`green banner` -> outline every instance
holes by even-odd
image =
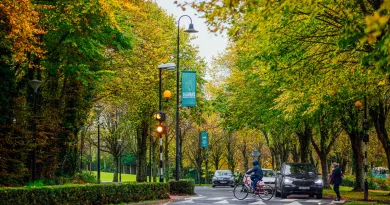
[[[196,106],[196,71],[181,71],[182,75],[182,84],[181,82],[182,88],[182,95],[181,93],[182,99],[181,106],[186,107]]]
[[[208,133],[204,131],[200,132],[200,140],[201,148],[208,148],[208,141],[209,143],[208,137]]]

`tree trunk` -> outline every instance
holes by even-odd
[[[292,156],[293,162],[299,162],[300,158],[299,152],[297,146],[295,145],[293,145],[292,150]]]
[[[362,141],[360,138],[359,133],[355,132],[354,133],[350,133],[349,135],[352,147],[354,163],[354,167],[356,179],[356,183],[354,189],[354,191],[363,191],[364,189],[363,163],[363,156],[362,145]]]
[[[146,158],[147,142],[149,126],[144,120],[142,123],[142,128],[141,126],[140,132],[137,132],[137,145],[136,164],[136,181],[139,182],[146,182]]]
[[[215,171],[216,170],[220,169],[219,168],[219,160],[220,160],[218,155],[215,155],[214,158]]]
[[[119,160],[118,156],[114,156],[114,161],[115,167],[114,171],[113,182],[118,182],[118,178],[119,164]]]
[[[247,150],[246,141],[245,143],[244,141],[243,146],[241,151],[243,156],[243,162],[244,168],[245,170],[244,169],[245,173],[248,169],[248,161]]]
[[[234,151],[232,145],[232,134],[230,133],[228,133],[227,138],[227,154],[228,166],[229,170],[231,170],[233,174],[235,168],[234,155]]]
[[[328,179],[329,174],[328,171],[327,156],[326,154],[323,154],[318,157],[320,157],[322,173],[323,185],[325,189],[330,188],[329,182]]]
[[[295,133],[297,134],[300,146],[300,162],[303,163],[309,163],[310,144],[310,140],[312,137],[312,130],[310,126],[305,123],[304,128],[305,126],[304,131]]]
[[[387,108],[380,101],[379,106],[371,107],[369,111],[369,113],[373,121],[377,135],[377,136],[383,147],[385,151],[387,159],[387,165],[389,169],[390,167],[390,140],[387,131],[385,123],[386,123],[386,118]]]

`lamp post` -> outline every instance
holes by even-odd
[[[122,166],[121,162],[122,146],[123,140],[119,139],[117,140],[119,147],[119,155],[118,164],[119,178],[119,182],[121,182],[121,166]]]
[[[162,95],[161,97],[162,91],[162,82],[161,78],[162,74],[162,69],[166,69],[168,71],[175,71],[176,65],[173,63],[168,63],[166,64],[162,64],[158,66],[159,72],[159,111],[163,110],[162,109]],[[159,135],[160,141],[160,150],[159,148],[160,154],[160,161],[159,165],[160,171],[160,182],[163,182],[163,169],[162,150],[162,135]],[[169,98],[171,97],[171,92],[167,90],[165,91],[164,92],[164,98],[168,99]],[[159,125],[161,125],[161,123],[159,120]]]
[[[36,178],[36,148],[37,144],[36,127],[37,108],[37,105],[36,98],[38,88],[39,88],[42,82],[39,80],[33,79],[35,80],[30,80],[29,83],[33,89],[34,91],[34,98],[33,96],[34,102],[34,110],[33,127],[33,131],[34,147],[32,151],[32,181],[35,182]]]
[[[189,18],[191,22],[188,29],[183,31],[189,33],[197,33],[198,31],[194,29],[194,26],[193,26],[191,17],[187,15],[183,15],[178,19],[177,34],[177,61],[176,86],[176,137],[176,180],[177,182],[180,178],[179,173],[180,175],[180,152],[179,145],[180,141],[179,137],[180,135],[180,131],[179,106],[179,93],[180,93],[179,89],[180,69],[180,41],[180,22],[181,18],[185,16]]]
[[[100,117],[101,110],[102,106],[100,105],[96,105],[95,108],[97,109],[98,117],[98,133],[97,150],[97,178],[99,184],[100,182],[100,124],[102,124],[102,121]]]

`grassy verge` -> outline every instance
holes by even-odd
[[[350,187],[340,186],[340,194],[343,199],[351,200],[356,201],[360,201],[364,199],[364,192],[356,192],[351,190],[354,188]],[[369,190],[369,200],[372,201],[376,201],[382,203],[390,203],[390,198],[389,191]],[[337,197],[332,189],[324,189],[323,194],[335,197]]]
[[[373,205],[371,204],[378,205],[386,205],[384,204],[377,203],[373,202],[348,202],[344,204],[347,205]]]
[[[101,181],[104,182],[112,182],[113,180],[114,173],[105,172],[101,172]],[[131,182],[136,181],[136,175],[130,174],[122,174],[121,178],[122,180],[122,182]],[[91,172],[96,176],[97,176],[97,172],[95,171]],[[157,182],[159,182],[159,177],[156,178]],[[147,175],[147,180],[148,182],[149,178]],[[119,180],[119,176],[118,174],[118,178]]]
[[[195,184],[195,186],[210,186],[211,188],[212,184]]]

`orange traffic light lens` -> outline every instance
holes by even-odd
[[[156,129],[158,133],[162,133],[163,131],[163,127],[161,126],[157,126],[157,128]]]

